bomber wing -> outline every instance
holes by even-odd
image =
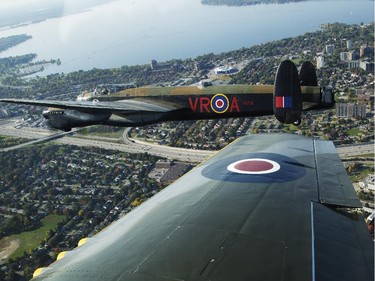
[[[251,135],[241,138],[111,225],[48,267],[38,271],[34,280],[157,280],[161,281],[184,280],[338,280],[373,280],[373,244],[363,218],[349,211],[346,207],[361,207],[349,181],[344,178],[345,171],[331,142],[308,139],[297,135],[277,134],[261,135]]]
[[[170,103],[164,103],[153,101],[149,101],[131,100],[107,101],[100,101],[96,100],[90,101],[68,101],[46,100],[38,100],[16,99],[0,99],[0,102],[14,103],[21,104],[40,106],[53,107],[65,109],[70,109],[77,110],[85,112],[97,112],[104,111],[113,113],[140,112],[153,113],[151,112],[160,113],[164,113],[180,108],[180,107],[174,104]]]

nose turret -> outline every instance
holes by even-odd
[[[55,108],[48,108],[44,110],[43,110],[42,114],[45,119],[50,119],[51,116],[59,116],[64,115],[64,110]]]

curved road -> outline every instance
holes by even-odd
[[[7,151],[19,148],[28,145],[55,139],[56,142],[65,144],[81,146],[92,146],[104,149],[121,151],[131,153],[142,153],[146,152],[158,156],[174,160],[189,162],[199,163],[211,156],[216,152],[214,151],[196,150],[190,149],[178,148],[155,144],[129,139],[128,134],[129,128],[125,129],[122,138],[122,143],[118,139],[94,136],[82,137],[75,137],[69,136],[76,133],[79,129],[69,133],[62,132],[58,133],[45,129],[25,127],[18,129],[14,128],[14,119],[8,119],[0,122],[0,135],[14,136],[15,137],[30,139],[34,139],[35,140],[24,144],[2,149],[0,151]],[[337,147],[338,154],[342,158],[358,155],[373,154],[374,152],[374,143],[369,143],[367,144],[363,144]]]
[[[131,140],[127,137],[128,129],[125,129],[123,139],[125,143],[120,143],[118,139],[94,136],[84,137],[74,137],[68,136],[76,133],[79,129],[72,132],[62,132],[58,133],[45,129],[25,127],[18,129],[14,128],[14,122],[10,121],[2,121],[0,124],[0,135],[10,136],[28,139],[33,139],[33,141],[11,147],[0,149],[0,151],[8,151],[20,148],[29,145],[37,143],[44,142],[54,139],[58,143],[81,146],[91,146],[104,149],[121,151],[131,153],[142,153],[146,152],[158,156],[174,160],[197,163],[201,162],[216,152],[213,151],[195,150],[189,149],[168,147],[149,143]]]

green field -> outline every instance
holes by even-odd
[[[28,140],[21,138],[12,137],[6,136],[1,136],[0,134],[0,148],[4,148],[13,146],[18,145],[22,143],[24,143],[28,141]]]
[[[348,131],[348,135],[351,136],[355,136],[359,134],[360,130],[360,129],[356,127],[357,128],[353,128]]]
[[[89,135],[91,137],[95,136],[119,139],[123,136],[124,128],[120,127],[114,127],[97,125],[95,126],[87,127],[87,128],[80,130],[78,134],[76,135],[77,137],[81,136],[85,136]]]
[[[32,250],[38,248],[42,240],[46,239],[48,236],[49,230],[57,228],[57,224],[65,219],[65,216],[61,215],[49,215],[44,218],[41,222],[42,226],[34,230],[12,235],[9,237],[12,239],[16,239],[20,240],[20,245],[16,251],[8,258],[13,259],[23,256],[24,252],[31,253]]]

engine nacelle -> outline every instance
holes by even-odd
[[[56,108],[50,108],[43,111],[43,115],[47,122],[50,127],[57,129],[66,131],[70,131],[72,127],[82,127],[101,123],[109,119],[112,113],[104,112],[98,112],[92,113],[73,110],[67,110]]]

